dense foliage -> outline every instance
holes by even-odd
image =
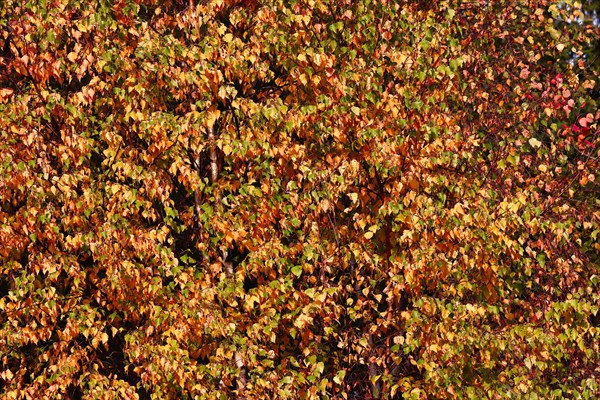
[[[598,34],[597,27],[582,22],[580,4],[547,0],[445,1],[345,0],[224,0],[155,2],[146,0],[4,0],[0,13],[0,355],[0,391],[4,398],[417,398],[597,398],[600,394],[600,216],[597,75],[583,52]]]
[[[585,0],[582,5],[582,24],[600,26],[600,0]],[[591,68],[595,68],[596,71],[600,71],[600,34],[591,30],[592,39],[586,47],[583,48],[588,58],[587,63]],[[596,88],[597,93],[599,93],[600,89]]]

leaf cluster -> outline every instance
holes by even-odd
[[[0,16],[0,390],[4,398],[331,398],[593,398],[600,395],[599,248],[600,238],[598,70],[591,69],[584,52],[598,28],[584,19],[576,2],[532,1],[219,0],[195,1],[95,0],[5,1]]]

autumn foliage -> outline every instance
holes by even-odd
[[[598,398],[600,394],[600,223],[598,78],[582,51],[599,29],[578,22],[579,5],[571,1],[214,0],[198,1],[96,0],[4,1],[0,7],[0,387],[1,398],[254,399]]]

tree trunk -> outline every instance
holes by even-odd
[[[209,154],[210,158],[210,179],[213,184],[218,181],[218,156],[216,146],[216,140],[213,128],[211,127],[208,131],[208,137],[210,144]],[[236,366],[240,370],[237,381],[237,399],[243,399],[243,394],[246,384],[246,369],[244,359],[240,351],[236,351],[234,357]],[[229,279],[234,279],[234,273],[233,264],[227,260],[228,254],[228,249],[222,249],[221,258],[221,262]],[[214,205],[216,210],[221,208],[221,199],[219,189],[217,186],[214,193],[215,204]]]

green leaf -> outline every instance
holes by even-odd
[[[421,40],[421,41],[419,44],[420,48],[424,51],[427,51],[431,46],[431,41],[429,40],[423,39],[425,40]]]
[[[339,370],[336,375],[333,379],[334,382],[341,385],[346,375],[346,371],[344,370]]]
[[[302,266],[298,265],[296,265],[292,267],[291,271],[296,277],[300,277],[303,271]]]

